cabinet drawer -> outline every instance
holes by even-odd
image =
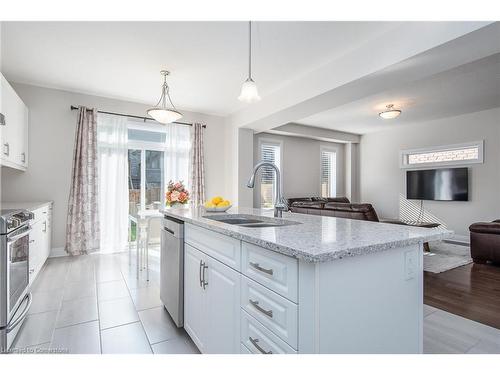
[[[32,211],[34,215],[34,219],[33,220],[34,222],[43,221],[48,221],[48,220],[50,216],[49,215],[50,209],[49,211],[50,206],[43,206],[45,207],[36,208],[38,209]]]
[[[185,242],[236,270],[240,271],[241,253],[241,244],[239,240],[196,226],[189,224],[185,224]]]
[[[242,241],[242,273],[294,302],[298,301],[298,263],[297,259],[268,250],[259,247]]]
[[[252,317],[242,310],[241,313],[241,335],[242,343],[251,353],[260,354],[296,354],[297,352]]]
[[[296,304],[242,275],[241,280],[241,306],[244,310],[292,347],[297,348],[298,334],[298,308]]]

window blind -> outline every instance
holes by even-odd
[[[274,201],[276,185],[276,176],[273,168],[265,166],[261,170],[260,190],[261,200],[261,208],[272,208],[274,205]],[[261,160],[264,161],[273,162],[281,171],[280,158],[280,144],[265,142],[261,143],[260,156]]]
[[[321,150],[321,197],[336,197],[336,152],[334,151]]]

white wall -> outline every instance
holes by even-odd
[[[259,133],[254,136],[254,163],[260,162],[259,140],[264,139],[268,139],[282,142],[282,152],[283,158],[281,162],[281,171],[283,179],[283,192],[285,197],[301,197],[320,196],[320,150],[322,146],[337,149],[337,196],[342,196],[345,194],[344,159],[344,144],[329,142],[324,142],[305,138],[264,133]],[[260,194],[257,183],[254,193],[254,206],[258,207]]]
[[[394,129],[365,135],[362,136],[360,147],[360,172],[361,200],[373,204],[381,218],[398,218],[400,211],[400,197],[405,195],[405,171],[399,167],[399,150],[462,143],[473,141],[485,140],[484,164],[469,165],[470,181],[470,202],[450,202],[424,201],[427,217],[434,217],[444,223],[459,236],[468,236],[468,225],[478,221],[487,221],[500,218],[500,108],[490,110],[439,120],[400,127],[394,121]]]
[[[71,175],[72,160],[77,112],[70,110],[70,105],[83,105],[109,111],[144,116],[147,105],[38,87],[14,83],[13,87],[29,108],[30,113],[29,134],[29,168],[25,173],[2,167],[2,201],[31,201],[54,200],[53,246],[57,248],[64,246],[67,205]],[[206,194],[210,196],[225,192],[224,143],[220,138],[225,131],[223,119],[219,117],[183,111],[184,116],[183,121],[190,122],[196,121],[206,123],[205,141]]]

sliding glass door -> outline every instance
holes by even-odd
[[[164,194],[165,185],[164,180],[164,152],[152,150],[145,150],[145,202],[146,208],[160,208],[162,205]]]

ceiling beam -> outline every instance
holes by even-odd
[[[316,127],[293,123],[289,123],[272,129],[267,131],[267,133],[299,137],[313,139],[327,142],[344,143],[360,143],[360,135],[356,134],[322,128]]]

